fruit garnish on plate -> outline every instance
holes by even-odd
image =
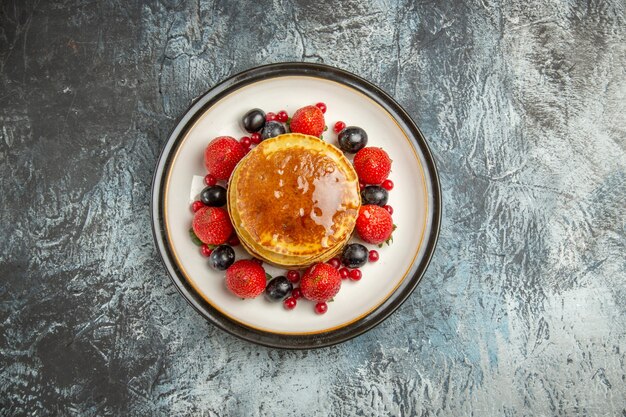
[[[383,149],[375,147],[365,147],[358,151],[355,156],[353,161],[354,167],[361,181],[366,184],[380,184],[386,180],[391,170],[391,166],[392,162],[388,155]]]
[[[221,245],[214,248],[209,256],[209,265],[214,269],[223,271],[228,269],[235,261],[236,256],[234,251],[232,247],[228,245]]]
[[[364,245],[356,243],[346,245],[344,249],[341,258],[341,263],[345,266],[349,268],[357,268],[361,267],[366,264],[369,255],[369,251]]]
[[[378,244],[382,244],[390,239],[394,229],[394,226],[392,218],[388,211],[381,207],[376,205],[365,205],[360,209],[356,224],[356,230],[360,238],[367,243]]]
[[[338,143],[340,148],[347,153],[356,153],[365,147],[368,142],[368,136],[364,129],[354,126],[345,127],[345,123],[342,128],[341,126],[336,124],[334,128],[341,127],[341,129],[338,133]]]
[[[243,116],[242,120],[242,124],[245,130],[250,133],[258,132],[262,130],[265,124],[266,120],[266,115],[264,111],[258,108],[255,108],[250,110]]]
[[[312,301],[321,302],[326,302],[332,299],[340,290],[342,281],[338,270],[327,264],[321,263],[313,265],[307,269],[301,281],[300,286],[304,298]]]
[[[233,294],[241,298],[254,298],[265,292],[266,282],[266,276],[263,267],[257,263],[251,260],[238,260],[226,270],[226,286]]]
[[[205,206],[195,212],[192,225],[193,231],[200,241],[209,245],[221,245],[227,241],[233,230],[228,214],[223,208]]]
[[[273,278],[267,283],[265,291],[265,295],[267,299],[274,302],[284,300],[288,295],[292,293],[293,288],[293,284],[284,276],[278,276]]]
[[[383,207],[387,204],[389,195],[388,191],[384,188],[380,186],[374,185],[364,187],[361,192],[362,205],[370,204],[377,205]]]
[[[237,164],[245,155],[246,151],[242,144],[231,136],[222,136],[214,139],[210,142],[205,151],[205,165],[208,172],[218,180],[228,180],[234,168]]]
[[[312,136],[319,137],[322,135],[326,126],[324,116],[322,111],[319,107],[311,105],[312,106],[306,106],[299,109],[294,113],[290,123],[290,129],[292,133],[300,133]]]
[[[313,310],[317,314],[327,313],[329,303],[340,291],[342,280],[359,281],[364,277],[361,270],[368,262],[377,262],[381,256],[377,251],[353,240],[353,235],[370,244],[389,243],[395,226],[392,219],[393,209],[387,204],[394,185],[389,178],[392,162],[387,153],[380,147],[367,147],[370,138],[363,128],[336,121],[333,127],[337,140],[337,146],[320,139],[326,128],[326,103],[319,102],[296,109],[291,119],[287,110],[265,112],[259,108],[250,109],[240,119],[244,134],[239,141],[230,136],[215,137],[205,148],[204,161],[208,173],[204,179],[206,186],[191,205],[194,215],[191,234],[213,270],[225,272],[226,287],[234,295],[241,298],[255,298],[264,293],[269,302],[281,301],[285,309],[292,310],[297,306],[300,298],[316,303]],[[263,262],[285,268],[285,272],[273,278],[264,271]],[[254,258],[238,260],[233,246],[241,245]],[[354,162],[350,162],[343,153],[354,154]]]
[[[264,140],[284,134],[286,130],[282,123],[275,121],[268,121],[265,125],[261,132],[261,139]]]
[[[217,185],[207,186],[200,194],[200,200],[204,205],[214,207],[221,207],[226,205],[227,197],[227,192],[225,188],[221,186]]]

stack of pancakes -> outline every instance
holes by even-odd
[[[335,256],[349,240],[353,231],[361,202],[358,179],[352,165],[339,149],[313,136],[292,133],[278,136],[264,141],[246,155],[235,168],[229,182],[228,193],[228,209],[233,225],[242,244],[253,256],[276,265],[289,268],[301,268],[319,262],[323,262]]]

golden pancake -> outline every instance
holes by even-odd
[[[268,262],[287,267],[302,267],[329,259],[337,253],[348,241],[354,228],[360,205],[358,178],[351,164],[339,149],[315,137],[299,134],[286,134],[264,141],[251,151],[236,167],[230,179],[228,190],[228,207],[233,225],[244,247],[252,254]]]
[[[291,256],[283,254],[274,253],[256,245],[249,234],[244,230],[235,228],[239,237],[243,247],[251,254],[256,257],[278,265],[290,267],[305,267],[319,261],[322,262],[334,256],[343,247],[343,243],[313,256]],[[231,207],[237,207],[234,198],[232,202],[229,201],[229,211],[233,224],[240,224],[241,221],[239,216],[237,210],[232,210]],[[236,187],[236,181],[233,181],[229,187],[229,196],[237,196]],[[346,237],[346,243],[350,237],[350,233]]]

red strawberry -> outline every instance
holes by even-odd
[[[395,227],[391,216],[387,210],[382,207],[375,205],[363,205],[360,209],[356,224],[356,230],[361,239],[368,243],[376,244],[380,244],[386,241],[390,238]]]
[[[391,170],[391,165],[392,161],[383,149],[375,147],[366,147],[357,152],[354,158],[353,163],[355,169],[361,182],[368,184],[381,184],[387,177]]]
[[[265,271],[261,265],[251,260],[238,260],[226,270],[226,287],[235,295],[242,298],[255,298],[265,291],[266,283],[266,278]]]
[[[342,280],[338,270],[327,264],[323,263],[319,263],[313,265],[307,269],[302,278],[300,284],[300,288],[304,297],[312,301],[321,302],[325,302],[333,298],[340,290]]]
[[[205,152],[205,165],[208,172],[216,178],[222,180],[228,180],[233,170],[237,164],[246,154],[246,148],[238,141],[232,137],[228,136],[222,136],[214,139],[207,145]]]
[[[205,206],[197,211],[194,216],[192,227],[195,234],[202,242],[208,245],[220,245],[226,242],[231,235],[233,230],[227,211],[222,208]]]
[[[317,137],[321,136],[325,128],[325,120],[322,111],[317,107],[312,105],[310,106],[306,106],[297,110],[293,115],[290,125],[291,132],[305,134]]]

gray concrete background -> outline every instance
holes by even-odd
[[[626,5],[622,0],[402,2],[376,1],[295,2],[262,0],[246,3],[219,1],[4,1],[0,14],[0,415],[249,416],[359,415],[366,416],[626,416],[626,204]],[[177,293],[157,257],[150,230],[149,205],[150,182],[157,156],[175,119],[193,99],[227,76],[257,65],[288,60],[321,62],[347,69],[383,87],[407,109],[429,140],[440,169],[445,210],[438,250],[422,283],[406,304],[378,328],[348,343],[316,351],[278,351],[245,343],[207,324]]]

